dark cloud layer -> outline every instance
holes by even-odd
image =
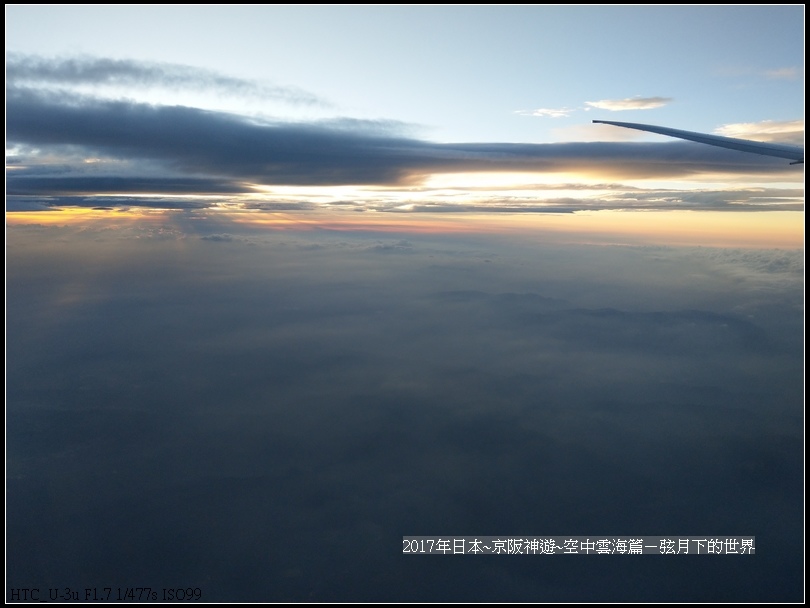
[[[211,194],[232,194],[244,192],[244,187],[222,178],[209,179],[205,178],[179,177],[174,178],[142,177],[89,176],[77,177],[40,177],[21,175],[13,175],[6,189],[7,195],[15,196],[34,195],[45,195],[54,193],[91,195],[101,192],[108,194],[138,194],[142,193],[202,195]]]
[[[491,143],[438,144],[396,135],[376,122],[353,121],[350,129],[344,121],[308,123],[264,122],[240,116],[185,107],[168,107],[43,92],[28,88],[12,87],[7,90],[7,143],[65,156],[75,172],[85,157],[98,157],[138,163],[159,163],[179,177],[212,179],[245,189],[245,182],[270,185],[415,185],[428,175],[443,172],[488,171],[580,171],[627,177],[680,177],[715,172],[795,175],[795,168],[777,160],[683,142],[653,143],[609,143],[527,144]],[[70,183],[34,179],[36,156],[16,159],[28,168],[29,175],[22,177],[13,172],[7,178],[11,191],[53,195],[88,188],[86,182]],[[88,179],[86,166],[76,180]],[[150,175],[135,174],[136,179],[150,179]],[[99,181],[97,190],[104,192],[105,182]],[[198,192],[192,184],[187,192]]]
[[[127,229],[9,227],[7,250],[7,578],[10,587],[200,587],[206,601],[645,601],[801,601],[803,596],[803,297],[801,252],[556,246],[494,238],[260,233],[212,224],[190,239],[166,219],[161,240]],[[404,535],[757,535],[757,556],[593,558],[403,556],[400,538]]]

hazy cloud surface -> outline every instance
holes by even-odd
[[[501,238],[329,233],[271,233],[190,221],[186,227],[166,221],[122,229],[11,227],[8,237],[7,536],[8,576],[21,586],[119,584],[131,578],[157,586],[199,587],[209,601],[797,601],[802,597],[803,431],[802,265],[800,252],[546,245]],[[757,556],[583,557],[514,556],[497,558],[402,556],[401,536],[406,535],[757,535]]]

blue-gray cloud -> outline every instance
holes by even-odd
[[[182,88],[250,98],[267,98],[292,104],[327,105],[326,101],[313,94],[295,87],[265,84],[250,80],[232,77],[207,69],[177,64],[91,57],[59,58],[47,58],[38,56],[10,53],[6,60],[6,87],[75,87],[81,85],[96,86]]]
[[[192,200],[194,196],[256,194],[255,186],[294,185],[308,186],[347,185],[419,187],[427,177],[438,173],[518,171],[542,173],[570,171],[613,179],[649,177],[674,179],[711,173],[795,176],[796,169],[778,160],[682,142],[649,143],[593,142],[550,144],[474,143],[441,144],[410,137],[411,126],[392,120],[362,120],[347,118],[305,122],[271,120],[182,106],[164,106],[76,93],[106,86],[169,87],[224,92],[242,97],[265,96],[297,103],[320,103],[316,97],[288,87],[275,87],[184,65],[85,57],[53,59],[11,53],[7,59],[7,165],[7,191],[9,209],[40,209],[63,205],[98,206],[104,196],[115,206],[137,205],[167,208],[196,208],[213,203]],[[414,200],[409,202],[365,201],[357,210],[451,212],[477,211],[566,213],[583,209],[666,208],[801,209],[800,195],[772,189],[757,196],[748,192],[678,192],[638,191],[613,182],[599,188],[616,191],[612,196],[550,199],[539,203],[528,198],[486,199],[466,203]],[[309,209],[317,205],[300,201],[263,201],[254,199],[250,207]],[[649,98],[632,102],[663,103],[665,98]],[[581,189],[581,184],[557,188]]]
[[[585,171],[611,173],[632,177],[676,177],[710,172],[778,174],[794,174],[796,170],[777,160],[681,142],[651,143],[627,143],[607,142],[552,144],[469,143],[439,144],[391,134],[374,122],[354,121],[350,129],[344,121],[303,123],[263,122],[236,115],[177,106],[169,107],[50,93],[23,88],[11,88],[7,93],[7,140],[9,144],[49,151],[53,156],[64,155],[72,172],[87,157],[99,157],[135,163],[158,162],[180,176],[228,179],[235,183],[313,185],[360,184],[391,185],[418,184],[426,175],[442,172],[479,171]],[[9,187],[17,188],[16,176],[23,173],[15,172],[10,176]],[[35,184],[29,179],[25,184],[26,191],[33,192]],[[49,190],[47,179],[41,180],[42,191]],[[17,161],[26,164],[26,159],[18,155]],[[28,159],[30,171],[37,167]]]

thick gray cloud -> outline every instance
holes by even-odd
[[[136,194],[143,193],[201,195],[212,194],[234,194],[244,192],[244,188],[232,181],[223,178],[181,177],[162,178],[158,177],[117,177],[113,176],[51,177],[44,177],[14,174],[6,191],[11,196],[59,194],[89,195],[101,192],[108,194]]]
[[[185,107],[156,106],[134,102],[105,100],[17,87],[7,89],[7,144],[37,152],[27,156],[17,152],[16,161],[26,170],[10,172],[7,185],[11,191],[42,195],[81,191],[89,187],[87,177],[97,177],[99,194],[126,185],[125,181],[104,184],[103,178],[150,180],[158,169],[161,178],[168,169],[175,178],[211,179],[214,193],[239,187],[249,192],[249,183],[271,185],[417,185],[425,176],[439,172],[487,171],[581,171],[613,176],[673,178],[717,172],[733,174],[795,175],[796,168],[773,159],[684,142],[650,143],[599,143],[537,144],[483,143],[438,144],[394,134],[389,123],[350,121],[303,123],[265,122],[240,116]],[[63,174],[57,179],[50,174],[53,162],[49,160],[42,174],[36,158],[47,151],[50,156],[63,157]],[[98,164],[97,175],[82,162],[88,158],[112,161]],[[115,163],[128,162],[125,176],[115,172]],[[201,184],[189,184],[187,192],[196,194]]]
[[[195,239],[171,217],[144,229],[9,227],[7,251],[7,577],[17,587],[115,586],[199,587],[209,601],[801,601],[803,594],[803,271],[802,252],[579,246],[519,242],[505,237],[265,233],[198,221]],[[756,557],[617,558],[442,558],[401,555],[402,535],[660,535],[757,535]]]
[[[107,87],[165,88],[232,94],[242,98],[265,97],[299,103],[317,103],[315,97],[290,88],[270,86],[187,66],[90,57],[59,59],[13,54],[7,58],[7,193],[11,198],[11,209],[50,209],[57,200],[60,205],[97,206],[89,197],[117,197],[113,205],[165,208],[205,207],[214,199],[190,201],[202,195],[257,195],[256,186],[308,186],[351,185],[411,188],[416,198],[408,202],[366,199],[360,204],[349,201],[358,210],[405,212],[449,212],[566,213],[587,209],[667,209],[794,210],[803,208],[803,194],[776,189],[756,193],[749,189],[684,192],[636,189],[622,185],[618,180],[636,178],[690,178],[710,174],[758,176],[767,180],[796,178],[796,169],[779,160],[677,141],[662,143],[601,142],[557,144],[470,143],[440,144],[411,137],[413,126],[390,120],[361,120],[346,118],[305,122],[287,122],[181,106],[163,106],[97,96]],[[512,171],[536,173],[579,172],[606,180],[601,186],[587,186],[591,190],[604,189],[614,194],[543,200],[542,205],[535,198],[481,199],[458,204],[448,199],[421,200],[416,195],[427,178],[438,173],[493,172]],[[265,201],[252,198],[251,209],[271,203],[306,208],[314,206],[301,200]],[[583,190],[582,184],[555,184],[538,188]],[[189,202],[174,199],[186,195]]]

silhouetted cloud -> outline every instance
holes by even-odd
[[[174,178],[189,179],[185,192],[198,194],[208,179],[213,192],[251,191],[250,184],[297,185],[416,185],[429,175],[442,172],[513,171],[555,172],[570,171],[629,177],[679,177],[713,172],[759,174],[795,173],[795,169],[778,160],[683,142],[531,144],[486,143],[438,144],[390,134],[389,123],[350,121],[303,123],[268,122],[224,113],[177,106],[171,107],[54,94],[12,87],[7,93],[7,139],[10,146],[17,146],[16,162],[25,169],[8,174],[9,191],[53,195],[93,188],[88,180],[94,166],[85,164],[86,158],[116,161],[99,164],[97,190],[118,192],[127,185],[124,180],[110,180],[118,162],[127,162],[127,173],[143,181],[131,183],[140,192],[151,177],[138,172],[170,171]],[[51,188],[48,179],[36,179],[37,157],[47,150],[52,157],[63,157],[62,179],[81,172],[82,181],[58,180]],[[173,194],[183,190],[182,179],[165,182]],[[42,169],[49,174],[54,163],[50,159]]]
[[[183,65],[86,57],[59,59],[13,54],[7,60],[6,124],[9,209],[47,209],[59,205],[104,205],[137,206],[174,209],[213,206],[215,195],[230,197],[233,204],[252,209],[309,210],[338,203],[272,195],[263,201],[262,192],[274,186],[350,186],[411,189],[415,195],[409,200],[370,197],[342,205],[361,210],[396,212],[452,212],[565,213],[587,209],[801,209],[803,193],[771,190],[757,194],[749,190],[679,191],[642,190],[618,183],[625,178],[686,179],[705,175],[795,177],[797,169],[780,160],[679,141],[656,143],[585,141],[627,131],[614,129],[607,133],[591,125],[568,143],[539,144],[491,143],[436,143],[413,137],[413,126],[394,120],[360,120],[352,118],[291,122],[177,105],[160,105],[98,96],[97,87],[163,87],[231,93],[243,97],[267,95],[302,103],[318,101],[292,91]],[[547,198],[483,196],[461,203],[448,199],[426,200],[424,187],[434,175],[477,173],[517,172],[538,174],[544,183],[528,186]],[[803,121],[781,123],[728,125],[725,131],[736,136],[772,139],[803,138]],[[555,198],[547,196],[550,189],[583,189],[583,184],[548,184],[547,176],[575,172],[604,183],[586,188],[616,191],[609,195]],[[662,96],[588,102],[589,106],[613,110],[654,108],[671,100]],[[534,109],[532,115],[561,116],[573,109]],[[467,194],[488,189],[472,186],[463,189]]]
[[[58,177],[22,175],[16,174],[9,180],[7,195],[39,195],[57,193],[64,195],[69,193],[80,194],[107,193],[107,194],[122,193],[137,194],[141,193],[168,194],[178,193],[185,194],[232,194],[244,192],[244,187],[235,182],[220,178],[207,179],[200,177],[172,177],[168,178],[152,177],[126,177],[104,176]]]

